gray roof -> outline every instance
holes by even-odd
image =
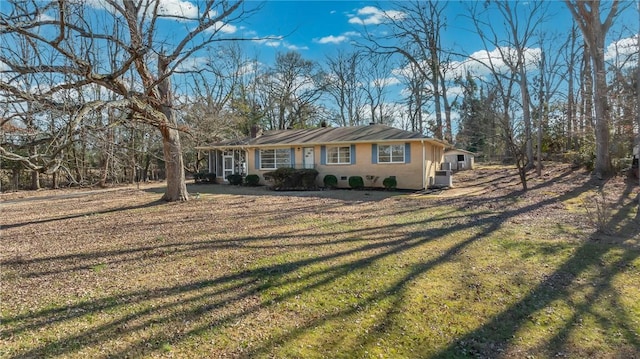
[[[445,155],[448,153],[454,153],[458,152],[465,153],[471,155],[478,155],[475,153],[467,150],[455,148],[449,148],[445,150]]]
[[[345,127],[324,127],[309,129],[276,130],[264,132],[263,134],[255,138],[247,138],[240,140],[230,140],[214,144],[212,147],[238,146],[245,147],[254,147],[288,145],[303,145],[336,144],[366,142],[402,141],[411,140],[423,140],[438,143],[444,147],[445,143],[441,141],[425,137],[421,133],[407,131],[380,124]]]

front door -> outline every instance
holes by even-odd
[[[312,147],[306,147],[304,148],[303,149],[303,164],[304,168],[309,169],[313,169],[314,167],[314,148]]]
[[[223,178],[226,182],[228,176],[234,174],[234,158],[232,154],[230,155],[225,154],[223,157]]]

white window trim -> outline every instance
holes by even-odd
[[[350,165],[351,163],[351,147],[352,146],[349,145],[345,146],[327,146],[325,152],[326,150],[326,164],[329,165]],[[347,157],[347,162],[342,162],[341,163],[339,153],[340,153],[339,149],[342,148],[347,148],[349,152],[349,154]],[[329,153],[331,149],[338,149],[338,162],[331,162],[330,160],[331,158]]]
[[[274,148],[272,149],[261,149],[259,150],[260,156],[260,170],[275,170],[279,168],[278,165],[277,158],[277,151],[287,151],[287,157],[288,155],[290,159],[290,148]],[[273,167],[264,167],[263,162],[264,157],[263,155],[263,151],[274,151],[274,162]],[[288,166],[292,166],[290,160],[289,161]]]
[[[377,163],[380,164],[404,164],[406,161],[406,159],[405,144],[378,144],[377,147]],[[386,146],[390,147],[395,146],[400,146],[402,149],[402,161],[394,161],[393,158],[393,151],[391,150],[388,163],[387,161],[381,161],[380,159],[380,155],[381,147],[384,147],[382,146]]]

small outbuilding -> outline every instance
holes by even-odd
[[[472,169],[474,168],[474,163],[475,153],[468,151],[460,149],[451,148],[445,151],[444,156],[444,161],[447,167],[449,165],[451,170],[456,171]]]

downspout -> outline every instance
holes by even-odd
[[[423,189],[425,190],[427,189],[426,180],[426,149],[425,144],[423,139],[421,140],[422,148],[422,177]]]

